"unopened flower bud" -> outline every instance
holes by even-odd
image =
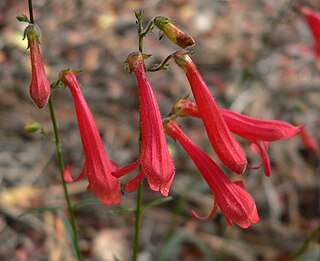
[[[171,41],[175,44],[184,49],[188,47],[193,46],[195,43],[194,39],[189,35],[185,33],[173,24],[174,22],[175,21],[167,17],[162,16],[158,16],[154,18],[154,23],[168,38]]]
[[[31,24],[26,28],[25,32],[25,36],[27,36],[28,42],[28,46],[30,49],[31,66],[32,72],[32,77],[30,85],[30,95],[33,100],[39,109],[43,108],[46,104],[49,98],[50,94],[50,85],[46,76],[44,67],[40,53],[39,46],[39,30],[37,26]]]
[[[31,123],[29,123],[25,124],[24,129],[25,132],[29,133],[33,133],[39,131],[41,129],[41,125],[39,123],[35,122]]]

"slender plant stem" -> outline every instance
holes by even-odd
[[[138,41],[139,47],[139,51],[142,52],[143,50],[143,40],[144,36],[141,35],[143,30],[142,24],[140,19],[139,21],[138,19],[138,35],[139,43]]]
[[[28,0],[29,13],[30,23],[34,24],[33,10],[32,1],[33,0]]]
[[[138,186],[136,204],[135,217],[134,242],[132,260],[133,261],[137,261],[140,245],[140,235],[141,221],[141,217],[143,209],[142,208],[143,187],[143,183],[142,180]],[[141,35],[141,34],[143,30],[142,24],[143,12],[142,10],[139,11],[140,15],[138,17],[136,14],[138,29],[138,36],[139,40],[138,44],[139,52],[143,52],[143,40],[144,36]],[[141,153],[142,149],[142,138],[141,127],[140,125],[139,144],[139,154]]]
[[[74,209],[72,205],[65,180],[63,175],[64,171],[64,162],[61,143],[58,128],[54,110],[52,95],[50,95],[49,102],[49,106],[51,119],[54,131],[55,140],[57,152],[58,160],[58,164],[60,172],[65,198],[70,216],[70,222],[73,233],[73,244],[76,252],[77,258],[78,261],[82,261],[82,258],[79,245],[78,234],[76,225]]]
[[[140,229],[141,223],[142,205],[142,195],[143,189],[142,182],[141,182],[138,187],[137,192],[137,199],[135,215],[135,229],[134,244],[132,261],[137,261],[140,243]]]

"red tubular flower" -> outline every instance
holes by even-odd
[[[70,70],[65,70],[60,73],[60,80],[67,86],[68,86],[73,96],[82,141],[85,157],[85,163],[81,174],[75,179],[72,178],[70,165],[66,167],[64,173],[64,177],[67,182],[72,182],[77,181],[87,176],[88,178],[89,184],[87,189],[92,191],[105,205],[115,204],[119,204],[121,200],[120,187],[119,179],[118,179],[111,175],[111,172],[116,170],[117,168],[116,164],[110,161],[106,153],[96,125],[92,115],[79,86],[74,71]]]
[[[151,189],[155,191],[160,191],[162,195],[167,196],[174,176],[174,167],[169,154],[159,109],[152,89],[147,79],[144,67],[144,55],[141,53],[133,53],[128,56],[126,65],[128,65],[130,70],[134,72],[138,82],[140,97],[140,117],[141,123],[142,149],[139,159],[135,162],[113,173],[113,176],[120,177],[130,172],[140,165],[141,169],[140,173],[126,185],[126,191],[130,192],[135,190],[138,184],[140,183],[144,176],[146,176]]]
[[[320,13],[318,12],[316,12],[307,7],[294,6],[294,9],[299,13],[304,16],[306,21],[313,36],[315,44],[314,45],[314,51],[317,59],[320,59]]]
[[[276,120],[262,120],[251,117],[225,109],[221,108],[219,109],[230,131],[252,142],[251,147],[252,151],[259,153],[262,159],[262,165],[264,165],[264,171],[267,176],[271,175],[270,161],[267,152],[268,142],[273,141],[287,139],[297,135],[303,131],[303,125],[297,127],[282,121]],[[173,104],[173,113],[180,116],[191,116],[201,118],[197,105],[191,101],[182,99]],[[251,168],[255,169],[260,168],[261,166]]]
[[[311,151],[316,152],[319,148],[319,146],[316,140],[308,133],[306,129],[305,129],[300,133],[300,137],[306,149]]]
[[[203,122],[211,144],[222,162],[229,168],[239,174],[244,172],[247,164],[246,156],[242,148],[233,136],[228,128],[226,123],[213,96],[203,80],[191,58],[186,54],[178,51],[175,54],[174,58],[177,64],[181,66],[185,71],[188,79]]]
[[[34,25],[30,24],[26,29],[25,34],[28,40],[28,46],[30,49],[31,66],[32,72],[32,77],[30,87],[30,95],[32,99],[39,108],[43,108],[46,104],[49,98],[50,94],[50,85],[47,79],[45,72],[43,63],[41,57],[39,47],[39,38]]]
[[[226,109],[220,108],[220,111],[230,131],[252,142],[261,141],[273,141],[287,139],[297,135],[303,130],[303,125],[298,126],[294,126],[286,122],[278,120],[264,120],[258,119],[251,117],[235,112]],[[175,113],[180,116],[186,116],[201,117],[197,105],[191,101],[182,99],[175,103],[173,107]]]
[[[215,162],[183,132],[177,124],[174,121],[170,120],[164,123],[166,133],[181,144],[194,162],[209,186],[214,196],[214,207],[210,214],[204,218],[199,217],[193,210],[192,213],[196,218],[205,220],[211,218],[215,213],[218,206],[231,227],[233,222],[243,228],[247,228],[252,224],[256,224],[259,220],[259,218],[254,200],[249,193],[245,190],[241,181],[231,182]]]

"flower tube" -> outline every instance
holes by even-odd
[[[230,169],[239,174],[244,173],[247,163],[246,156],[240,145],[232,135],[222,115],[216,102],[209,89],[206,85],[192,60],[185,52],[177,51],[174,56],[175,62],[184,69],[192,90],[197,106],[205,127],[209,139],[212,146],[222,162]]]
[[[252,142],[255,142],[260,140],[265,141],[274,141],[287,139],[297,135],[303,130],[303,125],[298,126],[294,126],[286,122],[278,120],[264,120],[258,119],[225,109],[221,108],[220,107],[220,111],[230,131]],[[191,116],[201,118],[197,105],[191,101],[182,99],[175,103],[173,107],[174,113],[180,116]]]
[[[262,120],[251,117],[226,109],[220,108],[220,111],[230,131],[246,139],[251,142],[250,148],[254,152],[260,154],[262,161],[261,165],[254,167],[250,166],[251,168],[256,169],[260,168],[263,164],[265,174],[270,177],[271,173],[270,162],[267,152],[268,142],[287,139],[302,133],[303,125],[298,126],[294,126],[283,121],[275,120]],[[182,99],[173,104],[173,113],[179,116],[189,116],[201,118],[197,105],[189,100]]]
[[[196,218],[206,220],[212,217],[215,213],[218,207],[219,207],[226,220],[231,227],[233,222],[243,228],[248,228],[251,224],[255,224],[259,222],[259,218],[254,200],[251,196],[245,189],[241,181],[231,182],[228,178],[214,161],[182,131],[178,125],[173,120],[168,120],[164,122],[166,133],[182,145],[197,167],[206,181],[210,189],[214,196],[214,207],[210,214],[204,218],[199,217],[193,210],[192,213]]]
[[[39,109],[43,108],[47,104],[50,94],[50,85],[46,76],[45,71],[40,52],[39,47],[39,36],[36,29],[35,25],[31,24],[25,29],[25,34],[28,40],[28,46],[30,49],[31,68],[32,72],[32,77],[29,89],[30,95],[32,99]]]
[[[128,56],[126,65],[128,65],[131,72],[133,71],[137,79],[139,89],[140,101],[141,140],[141,145],[142,147],[140,156],[137,161],[114,172],[113,176],[120,177],[130,172],[139,166],[141,166],[141,171],[137,176],[126,185],[126,192],[133,192],[144,177],[146,177],[151,189],[155,191],[160,191],[162,195],[167,196],[174,177],[174,168],[168,149],[159,108],[155,97],[151,87],[147,79],[144,67],[144,55],[141,53],[133,53]]]
[[[85,156],[85,163],[81,174],[75,179],[72,178],[70,166],[66,166],[64,173],[64,177],[67,182],[75,182],[87,176],[89,184],[87,189],[92,191],[105,205],[115,204],[119,204],[121,201],[120,186],[119,180],[110,173],[118,168],[115,163],[110,161],[106,153],[96,125],[90,110],[84,98],[76,78],[74,71],[70,70],[65,70],[60,73],[60,80],[67,86],[68,86],[72,94],[74,101],[81,137],[83,147]]]

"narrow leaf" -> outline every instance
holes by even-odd
[[[22,213],[18,216],[19,218],[24,216],[27,215],[39,215],[49,211],[55,211],[60,209],[63,207],[57,206],[55,207],[48,207],[35,209],[31,209],[26,211]]]
[[[17,20],[21,22],[25,22],[30,23],[30,22],[26,15],[24,14],[21,15],[16,17]]]
[[[170,196],[169,197],[165,197],[163,198],[157,199],[148,203],[147,203],[143,206],[143,210],[146,209],[157,206],[170,201],[174,198]]]

